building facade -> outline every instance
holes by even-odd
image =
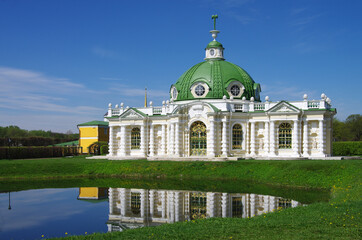
[[[108,142],[109,138],[109,129],[108,124],[110,124],[106,121],[90,121],[92,122],[81,123],[83,124],[78,124],[77,126],[79,130],[79,145],[82,149],[82,153],[90,153],[93,151],[89,148],[93,143],[101,141],[105,141]]]
[[[260,100],[261,85],[255,82],[245,70],[235,64],[225,61],[223,45],[215,40],[219,31],[211,30],[213,40],[206,47],[204,61],[195,65],[185,72],[170,88],[170,99],[162,102],[162,106],[154,106],[151,101],[148,107],[134,108],[124,107],[123,103],[114,107],[110,103],[106,117],[109,122],[109,152],[108,159],[121,159],[144,158],[152,160],[187,160],[229,160],[243,158],[268,159],[277,158],[281,159],[296,158],[324,158],[332,155],[332,120],[337,110],[331,107],[331,101],[324,93],[319,100],[309,100],[307,94],[301,97],[301,101],[270,101],[267,95],[264,102]]]
[[[230,218],[249,218],[278,210],[292,207],[303,206],[300,202],[290,199],[267,195],[244,193],[199,192],[195,191],[161,190],[114,188],[109,188],[109,218],[107,223],[109,232],[118,231],[122,231],[125,229],[160,225],[166,223],[172,223],[176,222],[215,217]]]

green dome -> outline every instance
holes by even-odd
[[[222,99],[224,95],[228,98],[230,98],[230,85],[237,84],[242,84],[242,88],[244,88],[243,93],[236,97],[234,96],[235,99],[240,99],[244,97],[249,100],[252,96],[257,102],[259,99],[260,85],[254,82],[248,73],[240,67],[232,63],[221,60],[209,60],[197,64],[192,67],[183,74],[174,85],[171,86],[171,90],[176,87],[177,93],[177,97],[173,101],[191,100],[200,98],[195,96],[190,89],[198,83],[206,84],[209,90],[205,92],[206,95],[201,97],[201,99]],[[172,93],[170,94],[172,99]]]
[[[223,48],[223,47],[221,43],[216,41],[212,41],[207,45],[206,49],[215,48],[220,48],[218,47],[222,48]]]

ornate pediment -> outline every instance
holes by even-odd
[[[287,102],[283,101],[282,101],[276,105],[268,110],[269,113],[299,113],[300,111],[299,109],[292,105]]]
[[[132,109],[129,109],[120,116],[121,119],[143,119],[143,116],[139,113]]]

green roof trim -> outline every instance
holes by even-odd
[[[77,126],[108,126],[109,124],[108,122],[102,121],[98,121],[94,120],[96,121],[85,122],[87,123],[78,124]]]
[[[223,48],[222,44],[219,42],[215,41],[211,41],[207,46],[206,49],[215,48]]]
[[[148,116],[146,114],[142,112],[135,108],[129,108],[131,109],[145,117]]]
[[[208,103],[212,108],[215,112],[219,112],[222,111],[213,105],[214,104]]]

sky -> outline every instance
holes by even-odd
[[[216,28],[221,31],[217,39],[225,47],[224,56],[227,61],[237,64],[248,72],[256,82],[261,84],[261,97],[269,96],[270,101],[290,100],[294,101],[303,100],[303,94],[308,94],[308,99],[319,99],[322,92],[332,100],[332,107],[337,108],[337,119],[344,120],[349,114],[362,114],[362,14],[362,1],[358,0],[223,0],[143,1],[109,0],[105,1],[85,0],[0,0],[0,127],[15,125],[28,130],[50,130],[54,132],[78,132],[77,124],[95,120],[102,120],[109,103],[116,104],[123,102],[125,107],[143,107],[146,86],[149,101],[153,101],[154,106],[161,106],[163,100],[169,99],[169,88],[187,69],[204,60],[205,48],[212,39],[209,31],[213,29],[212,14],[218,14]]]

